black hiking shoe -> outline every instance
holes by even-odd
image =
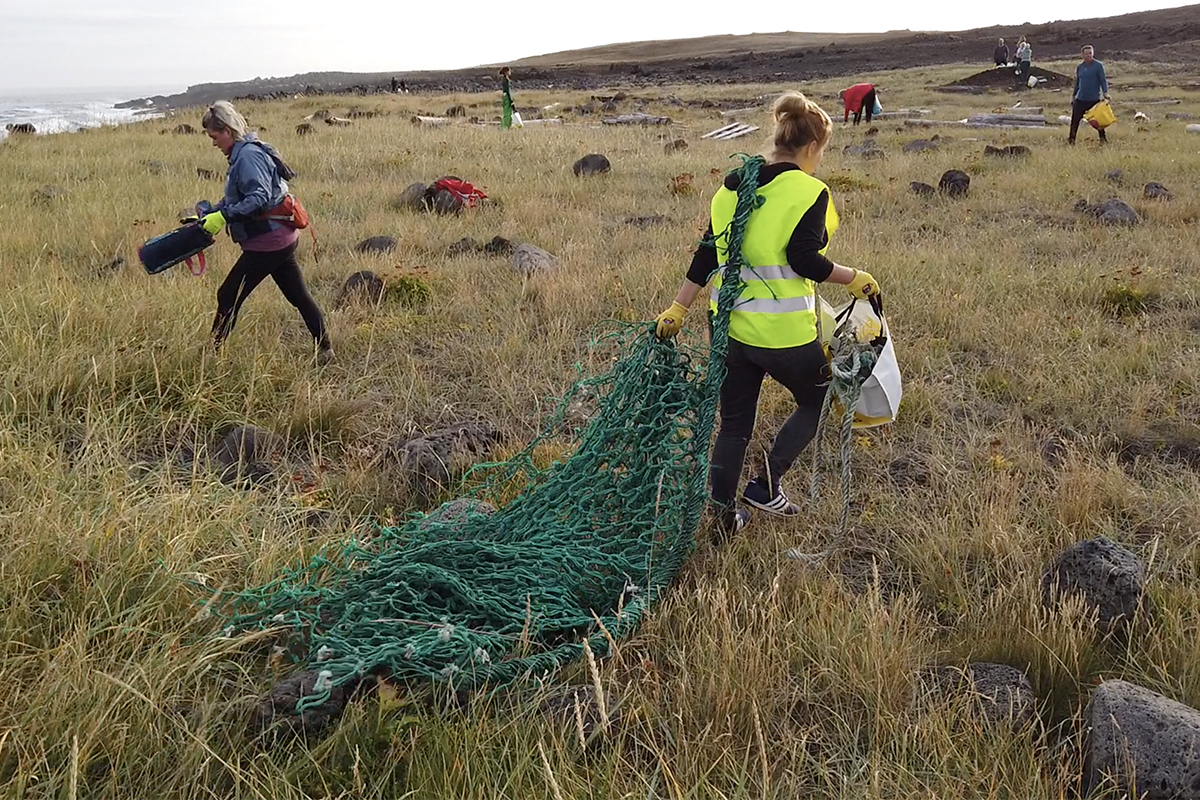
[[[759,477],[747,484],[742,496],[743,500],[748,504],[775,516],[788,517],[796,516],[801,513],[801,508],[790,501],[780,486],[776,494],[772,496],[767,482]]]
[[[717,543],[722,545],[727,543],[751,522],[751,513],[749,509],[741,508],[736,508],[722,512],[719,517],[716,528],[716,537]]]

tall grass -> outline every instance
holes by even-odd
[[[221,355],[206,345],[216,286],[237,255],[228,241],[216,246],[208,276],[146,275],[136,265],[136,244],[172,227],[179,211],[222,190],[195,172],[225,166],[204,137],[162,134],[176,119],[0,144],[0,362],[0,627],[0,786],[9,797],[481,797],[1061,797],[1079,779],[1079,707],[1090,682],[1117,675],[1200,704],[1196,528],[1200,482],[1187,457],[1200,407],[1196,141],[1159,114],[1139,129],[1125,110],[1106,150],[1087,132],[1068,150],[1064,131],[940,131],[939,151],[905,155],[900,145],[921,135],[890,121],[877,125],[886,160],[862,162],[840,152],[864,132],[840,126],[822,168],[844,220],[830,254],[882,281],[907,387],[899,422],[856,438],[856,529],[825,567],[810,570],[781,558],[787,547],[828,548],[837,508],[832,490],[797,523],[757,522],[726,550],[701,549],[641,632],[596,668],[617,720],[583,750],[574,724],[541,714],[536,695],[429,704],[401,694],[355,705],[324,741],[267,743],[246,734],[248,704],[285,671],[264,641],[217,639],[220,623],[204,613],[205,590],[258,583],[369,518],[400,516],[413,500],[378,460],[388,440],[469,416],[489,418],[516,448],[538,430],[576,373],[602,320],[650,318],[669,302],[705,221],[708,196],[736,150],[757,150],[760,138],[720,144],[698,138],[724,121],[715,110],[676,106],[667,98],[751,100],[787,87],[637,89],[625,103],[676,118],[670,129],[616,129],[570,111],[562,128],[413,127],[407,116],[464,102],[480,117],[496,113],[493,96],[314,98],[247,106],[250,117],[302,175],[293,185],[315,218],[320,260],[306,238],[299,257],[330,324],[339,359],[319,371],[299,317],[269,284],[255,292]],[[1039,570],[1062,545],[1102,533],[1151,558],[1156,621],[1125,647],[1097,640],[1083,609],[1041,610]],[[1027,669],[1040,703],[1039,722],[1015,732],[986,727],[957,703],[914,704],[921,667],[991,659]],[[280,486],[247,491],[223,484],[187,459],[243,421],[281,432],[307,467]],[[877,76],[886,108],[928,107],[947,120],[1010,103],[1010,98],[939,95],[930,90],[968,70],[910,70]],[[409,183],[452,173],[484,187],[500,204],[450,219],[392,210],[388,202]],[[357,269],[419,277],[433,289],[429,308],[332,309],[339,284]],[[558,272],[523,281],[504,259],[443,254],[460,237],[529,240],[560,257]],[[1171,68],[1109,64],[1118,100],[1173,97]],[[1118,195],[1134,204],[1144,224],[1106,229],[1070,211],[1075,201]],[[910,180],[933,182],[950,167],[973,175],[969,198],[924,200],[907,192]],[[293,127],[319,106],[344,114],[352,105],[384,113],[301,139]],[[765,391],[755,451],[790,411],[787,394],[775,385]],[[606,152],[615,167],[607,176],[576,180],[570,164],[586,152]],[[376,233],[397,236],[400,249],[384,258],[353,253],[355,242]],[[986,143],[1030,145],[1029,161],[984,160]],[[518,105],[581,104],[585,96],[518,93]],[[1156,179],[1177,193],[1171,204],[1142,200],[1140,185]],[[1114,285],[1151,300],[1117,314],[1111,300]],[[1063,94],[1031,94],[1053,116],[1066,111]],[[698,192],[674,195],[672,176],[693,173]],[[639,230],[625,217],[664,214],[668,224]],[[837,84],[801,86],[833,108]],[[664,155],[663,140],[688,138],[687,152]],[[1152,442],[1137,460],[1121,456],[1132,441]],[[313,525],[313,507],[332,511],[333,526]],[[704,325],[697,311],[684,335],[698,341]],[[1200,112],[1200,98],[1188,93],[1177,110]],[[66,191],[48,202],[35,195],[46,184]],[[585,664],[562,679],[592,684]],[[1119,92],[1132,79],[1161,87]]]

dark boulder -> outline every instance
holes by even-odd
[[[340,309],[352,304],[362,304],[374,306],[381,302],[385,291],[384,281],[372,271],[364,270],[350,275],[344,283],[335,301],[334,307]]]
[[[355,247],[355,252],[366,254],[376,254],[389,253],[395,250],[398,244],[395,237],[383,235],[369,237],[359,242]]]
[[[1139,686],[1120,680],[1103,682],[1095,691],[1085,715],[1088,724],[1084,782],[1087,793],[1114,783],[1118,793],[1136,784],[1136,795],[1131,792],[1127,795],[1150,800],[1175,800],[1200,797],[1200,711]]]
[[[945,194],[952,196],[964,196],[968,193],[970,185],[970,178],[966,173],[959,170],[948,170],[942,176],[939,182],[939,190]]]
[[[608,158],[601,154],[594,153],[586,155],[575,162],[572,168],[574,175],[578,177],[608,173],[611,169],[611,164]]]
[[[1145,570],[1141,561],[1134,553],[1100,535],[1096,539],[1082,541],[1066,549],[1046,568],[1041,577],[1042,602],[1045,607],[1055,607],[1063,597],[1078,597],[1090,608],[1096,611],[1100,628],[1106,630],[1129,623],[1145,602]]]

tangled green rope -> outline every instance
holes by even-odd
[[[459,688],[504,685],[528,676],[540,676],[580,657],[586,643],[596,653],[607,653],[609,640],[630,634],[672,581],[690,551],[707,499],[708,456],[725,369],[730,310],[741,291],[741,244],[749,214],[762,202],[755,192],[762,158],[744,158],[735,219],[724,235],[730,258],[725,268],[707,362],[701,370],[694,355],[640,325],[617,332],[608,342],[623,352],[607,374],[575,383],[546,431],[512,461],[478,468],[471,477],[482,477],[471,496],[503,505],[496,513],[454,520],[434,515],[378,531],[374,538],[330,549],[267,584],[230,597],[227,634],[278,627],[290,631],[297,659],[320,673],[313,692],[297,704],[300,711],[325,703],[333,688],[379,673],[401,681],[441,681]],[[574,403],[591,399],[598,404],[587,428],[569,441],[562,432],[566,410]],[[574,453],[544,470],[534,466],[539,446],[569,443]],[[521,487],[513,500],[502,502],[514,486]]]
[[[858,342],[846,325],[835,334],[834,354],[830,361],[831,381],[823,402],[817,429],[819,438],[826,425],[834,399],[843,407],[838,432],[838,438],[841,463],[842,505],[837,532],[839,540],[844,540],[848,531],[849,514],[852,502],[851,490],[852,472],[851,450],[853,437],[852,430],[856,409],[864,383],[874,369],[878,356],[878,350],[872,342]],[[813,465],[810,487],[810,499],[815,500],[818,495],[822,470],[822,448],[819,440],[814,442]]]

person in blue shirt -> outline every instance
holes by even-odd
[[[1085,114],[1100,102],[1108,99],[1108,84],[1103,63],[1094,58],[1094,49],[1092,45],[1082,47],[1083,62],[1077,66],[1068,143],[1074,145],[1080,124]],[[1107,142],[1106,131],[1100,128],[1099,137],[1101,142]]]

